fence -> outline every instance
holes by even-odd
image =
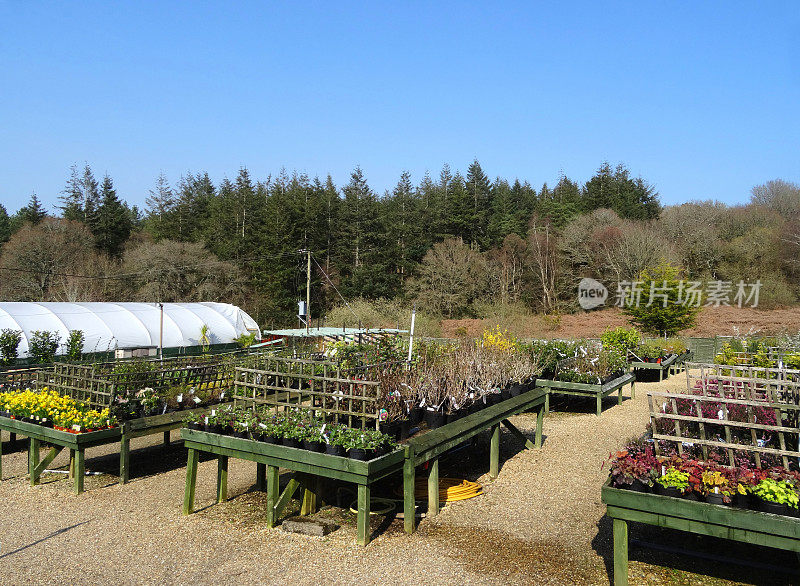
[[[703,459],[708,459],[710,448],[724,453],[730,466],[736,466],[737,451],[751,454],[758,468],[777,459],[787,468],[790,458],[800,458],[798,424],[800,389],[800,371],[796,370],[691,363],[687,365],[687,391],[648,391],[648,398],[654,439],[657,453],[662,453],[661,441],[674,443],[679,454],[683,454],[685,449],[700,446]],[[767,462],[762,462],[764,454],[770,456]]]
[[[346,374],[334,363],[275,357],[266,357],[261,360],[258,368],[236,367],[234,398],[235,404],[255,407],[266,406],[275,410],[295,408],[301,406],[312,408],[328,421],[346,424],[351,427],[379,427],[380,382]]]

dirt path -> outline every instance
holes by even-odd
[[[228,503],[214,506],[216,462],[203,460],[199,468],[196,515],[181,516],[186,453],[180,446],[166,448],[138,439],[132,458],[133,480],[127,487],[116,484],[117,453],[100,448],[90,451],[86,469],[105,473],[87,478],[87,493],[73,496],[63,475],[48,475],[44,485],[30,488],[25,480],[26,452],[12,451],[4,434],[4,481],[0,485],[0,584],[118,584],[123,583],[362,584],[607,584],[611,532],[598,491],[607,474],[600,463],[630,437],[642,433],[648,420],[645,391],[657,383],[638,383],[636,399],[617,407],[615,398],[607,400],[602,417],[595,417],[593,404],[554,402],[557,410],[545,420],[545,446],[540,450],[525,450],[507,433],[502,438],[503,463],[499,479],[489,483],[487,445],[484,437],[471,455],[465,449],[443,462],[443,473],[478,479],[486,484],[484,496],[446,506],[437,518],[424,521],[414,536],[404,535],[399,519],[379,528],[383,518],[373,519],[378,536],[367,548],[356,547],[354,516],[335,509],[320,513],[337,519],[343,527],[325,538],[310,538],[264,529],[264,494],[252,491],[256,465],[231,460]],[[641,548],[632,548],[631,583],[726,583],[723,578],[774,584],[787,581],[785,576]],[[794,561],[774,551],[734,546],[718,540],[706,541],[644,528],[632,530],[632,537],[662,543],[695,547],[754,561],[766,559],[788,564]],[[536,419],[527,413],[513,420],[523,430],[531,431]],[[66,466],[66,458],[60,455],[53,466]],[[685,384],[679,375],[665,385]],[[584,413],[557,411],[564,407]]]

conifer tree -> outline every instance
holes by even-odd
[[[100,204],[97,211],[97,218],[93,231],[96,247],[110,256],[119,258],[130,235],[131,229],[131,222],[130,211],[118,198],[110,176],[105,175],[102,182],[100,192]]]

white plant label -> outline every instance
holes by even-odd
[[[180,403],[181,402],[183,401],[183,394],[179,394],[176,398],[176,401]]]

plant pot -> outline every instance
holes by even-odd
[[[710,493],[706,495],[706,502],[710,504],[720,505],[724,505],[724,497],[720,492],[719,494],[715,493]]]
[[[381,423],[380,427],[380,431],[385,434],[395,439],[398,439],[400,435],[401,421],[392,421],[390,422]]]
[[[207,432],[211,433],[220,434],[222,433],[222,426],[218,424],[205,424],[203,429]]]
[[[302,445],[303,449],[314,452],[324,452],[326,443],[319,441],[315,441],[303,440]]]
[[[700,501],[700,496],[696,493],[692,491],[686,493],[684,497],[686,500],[695,501]]]
[[[356,460],[367,461],[373,459],[375,456],[375,450],[369,450],[354,448],[348,450],[348,457]]]
[[[424,409],[418,406],[414,406],[409,413],[409,421],[412,426],[419,424],[423,419],[425,411]]]
[[[238,431],[234,431],[233,436],[237,438],[243,439],[247,439],[249,438],[249,434],[247,431],[243,431],[237,430]]]
[[[749,495],[745,494],[737,494],[732,497],[732,505],[738,508],[746,509],[750,508],[750,504],[751,506]]]
[[[509,399],[510,398],[511,398],[510,390],[511,389],[507,388],[502,390],[501,391],[499,395],[500,399],[500,401],[504,401]]]
[[[463,417],[463,413],[460,409],[455,411],[451,412],[446,415],[446,423],[451,423],[460,419]]]
[[[402,441],[406,440],[410,436],[411,426],[411,422],[408,420],[402,420],[400,427],[400,433],[399,440]]]
[[[509,389],[509,393],[510,397],[517,397],[523,393],[526,389],[525,385],[521,384],[514,384]]]
[[[761,511],[767,513],[779,515],[787,515],[787,506],[784,504],[776,503],[758,498],[757,501],[757,508]]]
[[[346,450],[340,445],[326,444],[324,452],[329,455],[343,457],[347,456]]]
[[[425,423],[429,429],[436,429],[440,427],[445,424],[445,416],[441,412],[433,410],[427,409],[425,412]]]
[[[654,489],[657,494],[674,498],[681,498],[682,494],[681,490],[675,487],[665,487],[658,483],[654,483]]]
[[[637,479],[634,479],[629,489],[633,491],[640,492],[649,492],[649,486]]]
[[[285,437],[283,438],[282,439],[282,445],[287,447],[296,448],[302,448],[300,441],[294,438],[289,438]]]
[[[203,431],[205,426],[202,424],[196,422],[192,422],[187,424],[187,428],[193,430],[199,431]]]
[[[271,435],[263,434],[258,437],[258,441],[261,441],[262,443],[277,444],[281,443],[280,439]]]

